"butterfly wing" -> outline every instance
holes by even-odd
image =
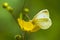
[[[49,12],[46,8],[45,10],[43,10],[39,12],[37,12],[39,13],[35,15],[33,19],[33,23],[38,26],[42,29],[48,29],[52,24],[51,19],[49,17]]]
[[[33,20],[43,18],[49,18],[49,13],[47,9],[43,10],[42,10],[37,13],[33,18]]]

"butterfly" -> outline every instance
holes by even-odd
[[[33,17],[32,22],[33,24],[40,27],[40,29],[47,29],[51,27],[52,23],[52,22],[49,15],[49,11],[46,9],[40,11]]]

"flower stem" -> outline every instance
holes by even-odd
[[[25,32],[23,32],[22,37],[23,35],[23,40],[25,40]]]
[[[23,18],[23,14],[21,12],[20,14],[20,19],[22,19]]]

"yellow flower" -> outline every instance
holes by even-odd
[[[38,30],[40,28],[35,26],[36,25],[33,25],[31,21],[26,22],[26,21],[23,20],[18,18],[18,22],[20,27],[21,27],[22,30],[29,32],[34,32]]]

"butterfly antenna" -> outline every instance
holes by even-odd
[[[25,14],[28,19],[30,20],[30,16],[27,14]]]

